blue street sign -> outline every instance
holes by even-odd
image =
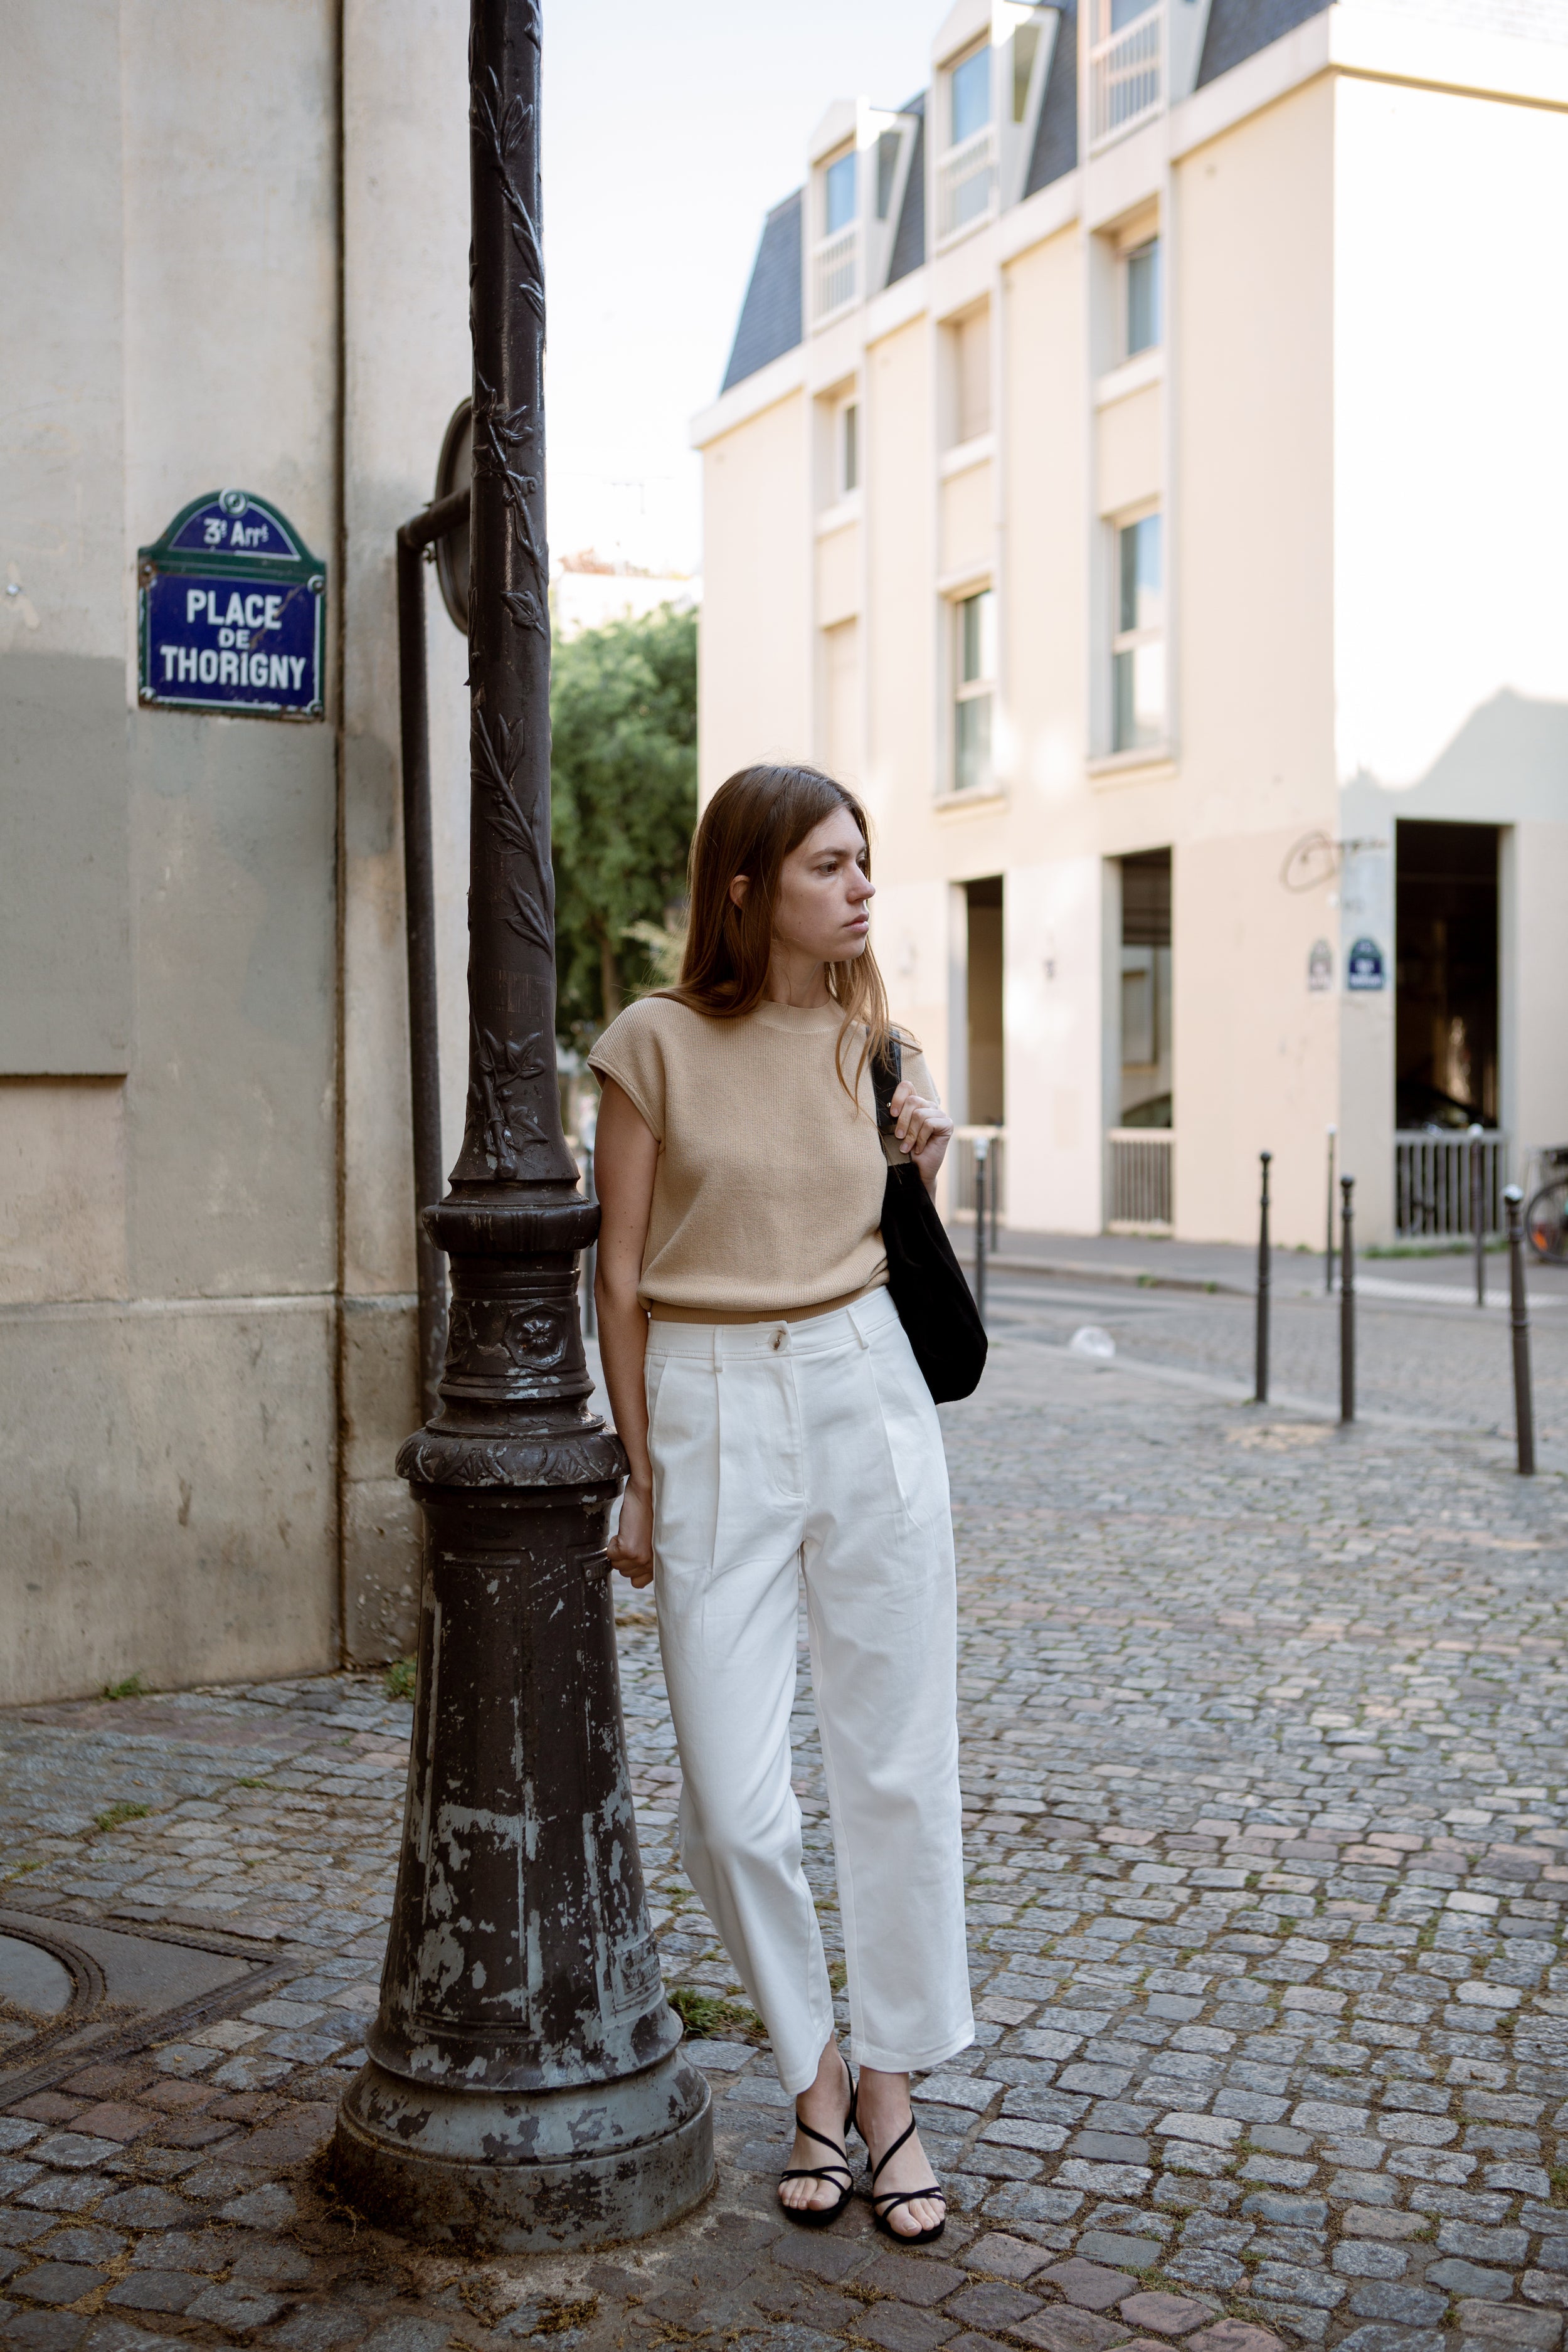
[[[1374,940],[1367,937],[1357,938],[1350,950],[1347,961],[1347,988],[1352,992],[1381,991],[1385,983],[1385,967],[1383,950]]]
[[[323,716],[325,570],[275,507],[246,491],[226,489],[199,498],[181,510],[160,541],[139,551],[140,700],[143,705],[222,711],[226,714],[313,719]]]

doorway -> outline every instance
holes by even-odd
[[[1395,1124],[1399,1130],[1495,1129],[1500,1121],[1499,978],[1499,828],[1491,824],[1398,820],[1395,835]]]
[[[1005,1126],[1004,970],[1004,881],[998,876],[970,881],[965,887],[967,905],[967,1123],[973,1126]]]
[[[1121,1096],[1119,1125],[1122,1128],[1170,1129],[1173,1125],[1172,1031],[1172,873],[1170,850],[1166,847],[1121,858]]]

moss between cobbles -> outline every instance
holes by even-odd
[[[94,1828],[100,1832],[112,1832],[128,1821],[149,1818],[152,1809],[145,1803],[121,1801],[111,1805],[95,1817]]]
[[[704,1993],[692,1987],[677,1986],[670,1990],[668,2000],[684,2023],[689,2039],[739,2039],[759,2042],[766,2036],[762,2021],[755,2011],[745,2005]]]

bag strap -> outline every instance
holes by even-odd
[[[884,1134],[893,1132],[896,1125],[890,1108],[891,1097],[901,1081],[901,1045],[897,1034],[889,1031],[883,1053],[871,1055],[871,1070],[879,1130]]]

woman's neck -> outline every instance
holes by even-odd
[[[796,1009],[818,1009],[834,1002],[826,983],[826,965],[822,961],[774,940],[766,989],[768,1001]]]

